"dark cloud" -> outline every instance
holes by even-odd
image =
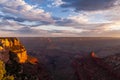
[[[7,20],[12,20],[20,22],[22,22],[27,21],[25,19],[21,18],[17,18],[10,16],[6,16],[0,15],[0,18]]]
[[[61,1],[66,2],[60,6],[64,8],[70,8],[68,7],[75,8],[76,11],[89,11],[102,10],[107,9],[114,6],[114,2],[117,0],[63,0]]]
[[[19,26],[15,23],[10,23],[9,21],[3,20],[0,22],[0,28],[2,27],[9,26],[13,26],[11,27],[15,26]]]
[[[35,27],[45,25],[49,25],[53,24],[53,23],[46,21],[41,21],[43,20],[39,21],[32,21],[27,19],[16,17],[10,16],[6,16],[0,15],[0,19],[1,17],[4,21],[8,20],[12,20],[16,22],[18,22],[18,24],[24,26]],[[52,17],[55,22],[55,25],[60,26],[76,26],[78,23],[73,20],[65,18],[64,19],[59,17]],[[35,23],[37,24],[31,24],[25,23],[26,21],[30,23],[34,22]],[[11,25],[8,23],[8,22],[4,24],[6,24]],[[1,24],[0,22],[0,25],[2,25],[3,21]]]
[[[16,30],[14,30],[4,29],[0,29],[0,31],[5,31],[5,32],[9,31],[12,32]]]
[[[71,24],[75,22],[74,21],[69,19],[63,19],[61,20],[62,19],[56,21],[56,25],[61,26],[74,26]]]
[[[33,27],[34,26],[47,25],[51,24],[51,22],[44,21],[40,20],[42,21],[33,21],[22,18],[10,16],[6,16],[0,15],[0,19],[1,18],[4,20],[12,20],[19,23],[21,25],[25,26],[29,26]],[[32,23],[33,22],[37,24],[27,24],[23,22],[27,22],[26,21],[30,23],[31,22]]]
[[[24,27],[20,29],[15,31],[16,32],[22,34],[37,34],[38,32],[33,30],[29,27]]]
[[[75,26],[79,24],[80,23],[78,23],[75,21],[71,19],[66,18],[54,17],[53,18],[55,21],[55,25],[58,26]]]

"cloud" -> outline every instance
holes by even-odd
[[[22,24],[19,24],[14,21],[8,21],[2,20],[5,22],[3,23],[2,21],[2,25],[0,27],[0,33],[3,33],[0,36],[10,36],[25,37],[34,37],[32,36],[37,37],[44,36],[48,37],[49,36],[54,37],[52,36],[57,37],[68,37],[66,36],[71,37],[69,36],[73,37],[77,36],[76,37],[86,36],[87,37],[90,36],[88,37],[98,36],[105,37],[106,35],[109,36],[120,36],[118,35],[120,32],[120,30],[117,29],[116,28],[118,27],[114,27],[115,25],[114,23],[94,24],[85,24],[77,27],[57,26],[52,25],[44,26],[42,25],[34,27],[25,26],[27,27],[20,25]],[[116,25],[119,26],[119,22],[117,22]],[[3,28],[2,26],[3,24]],[[118,28],[120,29],[120,27]]]
[[[0,15],[0,18],[7,20],[12,20],[20,22],[22,22],[27,21],[25,19],[21,18],[19,18],[11,16],[6,16]]]
[[[37,6],[34,6],[30,5],[23,0],[3,0],[5,1],[0,1],[0,8],[1,6],[0,10],[1,12],[7,15],[10,15],[14,17],[8,17],[6,18],[13,19],[19,21],[25,20],[30,21],[42,21],[51,22],[52,24],[53,20],[50,14],[51,13],[46,12],[42,9],[38,8],[35,7]]]
[[[120,21],[117,21],[109,24],[107,24],[103,26],[105,31],[113,31],[120,30]]]
[[[53,1],[52,6],[57,7],[65,3],[61,0],[50,0]]]
[[[59,19],[61,20],[56,20],[55,25],[58,26],[75,26],[75,22],[73,20],[69,19]]]
[[[68,7],[73,8],[75,8],[76,11],[90,11],[103,10],[110,8],[116,5],[113,4],[117,1],[115,0],[61,0],[65,3],[60,6],[64,8],[70,8]]]
[[[33,30],[29,27],[24,27],[20,28],[20,29],[15,31],[16,33],[23,34],[37,34],[38,32],[34,30]]]
[[[78,23],[83,23],[81,24],[85,23],[88,23],[89,21],[89,17],[87,15],[81,14],[77,14],[79,15],[69,16],[68,19],[70,19]]]
[[[118,6],[117,6],[111,9],[107,10],[104,14],[105,16],[108,20],[116,22],[116,21],[120,21],[120,14],[119,13],[120,5]]]
[[[62,0],[46,0],[47,7],[50,8],[54,8],[58,7],[64,3]],[[37,1],[38,0],[36,0],[36,1]]]
[[[120,30],[119,24],[120,22],[120,14],[117,13],[119,13],[120,5],[120,1],[118,0],[49,0],[54,8],[59,9],[60,6],[64,7],[63,8],[63,10],[69,8],[73,8],[77,11],[72,10],[70,13],[72,14],[62,17],[56,17],[38,6],[30,4],[28,4],[26,0],[1,0],[0,3],[0,33],[4,33],[0,35],[1,36],[5,35],[6,36],[12,36],[10,35],[17,36],[60,36],[85,36],[119,36]],[[38,3],[40,4],[42,0],[29,0],[32,2]],[[63,15],[68,13],[66,10],[63,14],[62,12]]]
[[[7,29],[11,30],[15,30],[25,26],[21,25],[18,23],[14,21],[10,20],[5,20],[1,19],[0,24],[0,29],[6,29],[7,31]]]
[[[90,23],[89,22],[89,17],[85,15],[81,14],[77,14],[79,15],[71,15],[66,18],[60,18],[54,17],[55,22],[54,25],[59,26],[65,26],[70,27],[73,26],[71,27],[82,26],[84,24]]]

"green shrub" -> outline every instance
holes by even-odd
[[[3,79],[5,72],[6,74],[4,62],[0,60],[0,80],[2,80],[2,77]]]
[[[0,80],[14,80],[14,76],[4,76],[6,72],[5,67],[5,66],[4,62],[0,60]]]

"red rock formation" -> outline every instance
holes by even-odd
[[[28,57],[28,62],[32,64],[37,64],[39,62],[37,58],[29,56]]]
[[[97,58],[97,55],[93,52],[92,51],[90,55],[92,56],[90,57]]]
[[[109,64],[104,61],[106,59],[103,59],[96,57],[95,53],[93,52],[92,51],[91,56],[85,56],[82,58],[78,60],[79,59],[75,59],[73,62],[73,68],[75,71],[75,75],[77,76],[78,80],[119,80],[120,79],[119,75],[120,76],[118,73],[114,72],[114,68],[112,68]]]

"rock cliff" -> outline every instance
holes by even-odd
[[[108,56],[104,58],[99,58],[93,51],[91,54],[83,57],[77,58],[73,61],[72,66],[73,64],[73,68],[75,71],[75,76],[76,76],[78,80],[120,80],[120,57],[119,53],[117,56],[117,54],[110,56]]]
[[[25,63],[27,60],[27,56],[28,58],[27,53],[27,52],[25,48],[20,42],[17,38],[0,38],[0,54],[1,52],[0,56],[1,58],[0,59],[4,61],[5,62],[7,62],[9,59],[9,52],[10,52],[16,55],[16,61],[20,63]]]
[[[25,48],[20,42],[17,38],[0,38],[0,80],[50,80],[52,79],[50,75],[49,76],[49,72],[46,69],[43,64],[38,61],[38,59],[32,56],[30,56],[27,54],[27,50]]]

